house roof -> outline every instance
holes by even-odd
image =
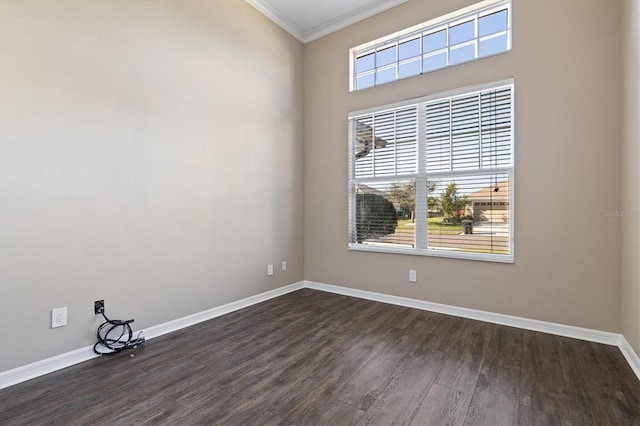
[[[366,194],[375,194],[383,196],[385,195],[385,192],[369,186],[361,183],[358,183],[356,186],[358,192]]]
[[[508,201],[509,195],[509,189],[508,180],[504,180],[496,184],[485,187],[468,195],[468,200],[473,201],[487,200],[498,201]]]

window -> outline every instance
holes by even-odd
[[[358,90],[425,73],[472,60],[505,52],[511,49],[511,24],[510,1],[487,0],[445,16],[435,19],[393,35],[385,37],[355,48],[351,50],[351,90]]]
[[[513,81],[509,80],[473,88],[431,96],[365,111],[350,113],[349,120],[349,244],[350,249],[429,255],[508,262],[513,262],[513,172]]]

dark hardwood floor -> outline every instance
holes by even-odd
[[[640,383],[617,348],[593,343],[305,289],[152,340],[134,352],[98,358],[0,391],[0,424],[222,424],[226,425],[315,424],[340,425],[517,424],[640,425]]]

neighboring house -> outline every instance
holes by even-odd
[[[386,192],[380,190],[367,185],[361,184],[357,184],[356,187],[356,193],[363,194],[374,194],[379,195],[386,198],[387,194]]]
[[[472,216],[474,221],[500,222],[508,223],[509,189],[508,180],[497,182],[499,183],[481,189],[468,195],[468,201],[466,209],[466,214]]]

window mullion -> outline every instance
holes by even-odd
[[[479,58],[479,17],[477,13],[474,17],[474,58]]]
[[[395,80],[398,80],[399,78],[399,65],[400,67],[399,60],[399,52],[400,48],[399,43],[399,38],[395,43],[396,50],[395,54],[396,58],[395,63]]]
[[[421,75],[424,71],[423,63],[424,61],[424,41],[425,33],[421,31],[419,39],[419,48],[420,68],[420,73]]]
[[[451,49],[450,36],[450,29],[451,25],[447,24],[445,33],[446,43],[446,66],[450,66],[450,53]]]

